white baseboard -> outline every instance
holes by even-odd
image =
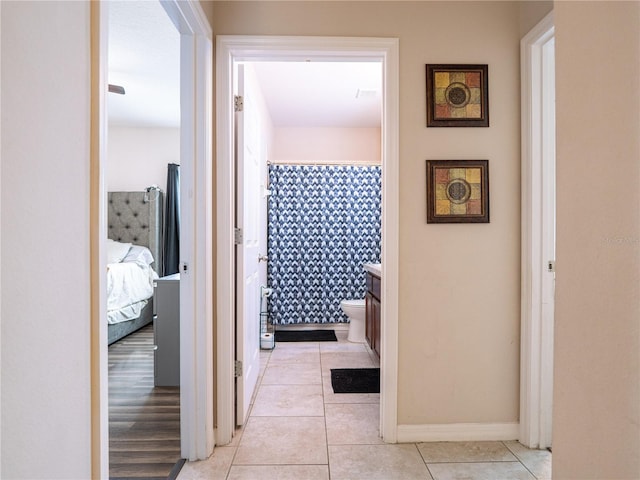
[[[398,443],[432,442],[441,441],[500,441],[517,440],[519,435],[519,423],[515,422],[511,423],[476,423],[442,424],[404,425],[398,425],[397,430],[397,439]]]

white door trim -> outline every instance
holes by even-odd
[[[213,428],[213,310],[212,157],[212,31],[199,2],[195,0],[161,0],[162,4],[181,35],[181,197],[182,231],[187,231],[190,242],[181,242],[181,261],[189,263],[192,280],[186,290],[181,286],[181,297],[192,299],[181,304],[181,455],[191,460],[207,458],[213,450],[214,441]],[[92,179],[91,185],[92,211],[91,230],[94,255],[91,263],[98,266],[96,272],[106,272],[106,202],[107,194],[105,180],[106,160],[106,89],[108,29],[108,2],[101,1],[92,12],[92,63],[94,71],[92,82],[92,96],[96,99],[92,109]],[[105,280],[92,273],[94,305],[92,309],[92,385],[99,385],[92,389],[92,472],[95,477],[108,478],[108,430],[106,297]]]
[[[108,418],[109,414],[108,393],[108,333],[107,320],[106,273],[107,257],[106,251],[107,235],[107,193],[105,184],[107,151],[106,150],[108,121],[106,107],[106,97],[108,86],[107,72],[108,68],[107,48],[108,44],[108,2],[91,2],[91,87],[90,190],[91,293],[91,424],[91,478],[109,478],[109,431]]]
[[[383,62],[384,114],[382,125],[383,139],[383,199],[382,264],[383,289],[382,293],[381,434],[387,443],[397,442],[397,376],[398,354],[398,279],[399,165],[399,39],[387,38],[243,36],[217,36],[216,69],[217,181],[217,324],[216,331],[217,387],[216,406],[217,426],[216,439],[219,445],[231,442],[234,430],[234,385],[233,370],[235,333],[233,328],[235,294],[234,289],[234,246],[233,242],[235,179],[233,160],[233,63],[241,60],[326,59],[336,58],[363,59],[378,59]]]
[[[214,448],[213,347],[213,257],[212,130],[212,30],[198,1],[160,0],[181,35],[181,231],[193,232],[187,237],[191,242],[180,241],[180,263],[189,266],[186,272],[181,267],[180,338],[180,359],[181,449],[182,457],[191,460],[207,459]]]
[[[521,311],[521,377],[520,400],[520,442],[531,448],[546,447],[543,437],[546,425],[550,425],[551,409],[551,397],[548,392],[552,365],[546,352],[552,352],[553,331],[545,327],[543,312],[543,264],[548,259],[544,257],[543,219],[547,207],[544,200],[543,187],[555,178],[554,172],[543,167],[545,140],[549,128],[543,120],[549,99],[543,94],[544,76],[543,47],[554,38],[553,12],[551,12],[521,40],[522,138],[522,194]]]

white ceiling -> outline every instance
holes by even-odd
[[[381,123],[381,107],[382,67],[380,62],[257,62],[253,64],[274,125],[280,127],[379,127]]]
[[[132,126],[168,126],[177,127],[180,123],[180,106],[179,102],[180,84],[180,36],[159,1],[146,1],[109,1],[108,83],[125,87],[125,95],[111,93],[107,96],[109,120],[111,125]]]
[[[180,118],[179,95],[180,82],[179,67],[180,44],[179,35],[159,2],[144,0],[132,1],[109,1],[109,41],[108,82],[125,87],[125,95],[110,93],[107,98],[110,125],[133,126],[179,126]],[[379,127],[381,123],[381,103],[382,70],[380,62],[253,62],[254,67],[270,113],[275,126],[322,127]]]

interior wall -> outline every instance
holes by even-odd
[[[0,477],[10,479],[78,479],[91,477],[89,191],[90,25],[89,2],[2,2],[1,35],[2,160],[0,273],[3,280],[1,294],[1,377],[2,458]]]
[[[210,18],[215,34],[364,36],[400,38],[400,214],[398,423],[403,424],[491,423],[518,422],[519,394],[520,257],[520,78],[519,74],[520,2],[229,2],[214,2]],[[490,159],[491,224],[426,225],[425,159]],[[426,128],[425,63],[488,63],[491,128]]]
[[[299,162],[324,164],[331,163],[370,164],[381,164],[381,128],[299,127],[276,127],[275,132],[274,152],[271,161],[279,163],[294,163]]]
[[[180,164],[180,129],[176,127],[135,127],[111,126],[108,131],[108,144],[107,187],[108,191],[142,191],[152,185],[158,185],[165,193],[167,184],[167,165],[171,163]]]
[[[557,144],[557,245],[553,468],[554,479],[635,479],[640,478],[640,265],[639,179],[640,175],[640,93],[640,2],[566,2],[555,3]]]

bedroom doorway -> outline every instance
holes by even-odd
[[[92,119],[96,127],[92,128],[92,235],[98,253],[92,258],[95,274],[94,304],[99,307],[93,319],[99,318],[92,326],[93,473],[97,479],[109,477],[107,303],[105,270],[107,243],[107,97],[108,77],[109,9],[126,4],[142,12],[152,4],[160,17],[142,15],[142,19],[131,31],[145,30],[141,28],[146,23],[168,22],[177,40],[173,47],[179,52],[179,62],[174,68],[180,82],[178,97],[177,155],[180,163],[179,402],[181,413],[177,422],[180,434],[175,442],[180,457],[192,460],[206,458],[213,449],[212,343],[207,331],[212,332],[212,185],[211,185],[211,87],[212,32],[199,2],[170,0],[165,2],[96,2],[92,4],[92,30],[97,41],[93,44],[93,98],[95,99]],[[153,35],[147,39],[157,48],[161,40]],[[146,91],[155,89],[154,82],[145,82]],[[132,57],[124,54],[125,65],[131,66]],[[118,85],[109,86],[109,92],[117,91]],[[129,88],[132,97],[136,90]]]
[[[109,477],[155,476],[168,477],[181,459],[180,424],[180,283],[177,263],[180,233],[180,34],[159,2],[108,2],[108,72],[109,92],[107,99],[108,126],[106,184],[107,192],[107,287],[109,410]],[[112,255],[113,249],[127,252],[125,258]]]

